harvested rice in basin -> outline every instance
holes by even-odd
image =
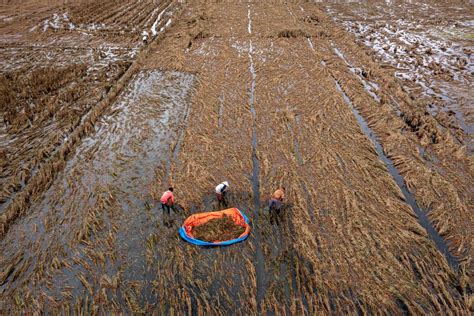
[[[245,227],[236,224],[230,216],[224,215],[222,218],[212,219],[202,225],[196,226],[192,229],[192,235],[197,239],[202,240],[208,242],[223,241],[235,239],[240,237],[245,231]]]

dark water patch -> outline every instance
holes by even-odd
[[[35,217],[24,222],[29,225],[33,223],[38,226],[38,233],[29,238],[46,251],[48,246],[58,240],[64,245],[65,261],[72,263],[70,268],[60,270],[61,276],[54,278],[49,293],[55,297],[61,297],[60,290],[69,285],[74,289],[73,296],[77,297],[84,288],[79,279],[79,275],[106,274],[110,277],[120,270],[125,282],[141,282],[142,286],[137,294],[138,301],[144,304],[153,299],[151,282],[155,276],[151,268],[146,261],[146,246],[149,235],[157,231],[157,221],[161,216],[161,210],[153,207],[154,203],[148,195],[148,186],[153,181],[154,170],[167,156],[170,140],[180,136],[175,127],[186,118],[186,99],[193,83],[193,76],[184,73],[152,71],[139,73],[112,107],[110,114],[104,116],[96,126],[93,135],[84,139],[64,169],[65,178],[56,180],[41,202],[35,206]],[[68,221],[72,216],[83,218],[87,210],[94,207],[102,194],[97,188],[109,188],[116,203],[99,205],[103,212],[98,212],[106,226],[88,237],[88,242],[103,251],[101,239],[112,230],[109,224],[113,221],[122,228],[115,235],[118,255],[117,261],[112,262],[106,259],[105,269],[89,260],[86,250],[81,243],[73,254],[69,250],[77,242],[73,234],[76,227],[69,227]],[[42,219],[50,217],[51,209],[58,210],[55,214],[54,233],[45,229]],[[74,256],[82,260],[93,269],[85,270],[82,263],[71,260]],[[74,178],[73,190],[68,183],[68,178]],[[177,227],[180,217],[173,215]],[[89,280],[92,285],[97,286],[97,280]],[[108,218],[109,211],[115,218]],[[82,225],[82,220],[76,222]],[[21,277],[27,277],[29,272]]]
[[[360,82],[363,84],[364,88],[371,97],[378,103],[382,102],[381,101],[380,97],[376,94],[376,92],[379,88],[379,87],[376,83],[372,82],[369,81],[364,78],[368,76],[367,75],[366,72],[360,68],[354,67],[345,57],[342,52],[331,43],[331,44],[336,55],[342,59],[350,71],[355,75],[356,75]]]
[[[256,72],[253,60],[253,44],[250,38],[248,55],[249,59],[249,70],[252,77],[249,93],[249,104],[252,117],[252,137],[251,141],[252,151],[252,170],[250,180],[251,180],[254,200],[254,207],[253,211],[255,219],[256,226],[260,224],[259,219],[259,213],[261,212],[260,197],[260,182],[259,178],[260,172],[260,168],[258,156],[257,119],[257,115],[255,107]],[[256,295],[258,312],[261,310],[261,304],[266,292],[266,277],[264,255],[261,246],[261,236],[258,228],[253,230],[256,242],[256,249],[254,257],[257,283],[257,291]],[[250,5],[248,3],[248,33],[250,37],[252,33],[252,23]]]
[[[250,111],[252,115],[252,137],[251,141],[252,149],[252,170],[250,178],[252,184],[253,196],[254,199],[253,204],[253,212],[256,224],[260,225],[259,216],[261,211],[260,196],[260,182],[259,178],[260,174],[260,167],[257,148],[258,148],[257,125],[256,121],[257,117],[256,110],[254,104],[255,99],[256,77],[256,73],[253,62],[252,55],[252,44],[250,41],[250,48],[249,55],[250,63],[249,68],[252,78],[249,94],[249,99]],[[257,228],[254,232],[256,240],[255,264],[257,281],[257,302],[259,306],[265,295],[267,282],[265,268],[265,260],[261,245],[261,238],[259,230]]]
[[[178,110],[180,116],[181,116],[177,122],[176,126],[170,126],[168,127],[176,132],[174,145],[169,144],[169,148],[170,154],[166,161],[165,174],[162,182],[166,185],[171,180],[169,179],[172,163],[179,163],[177,158],[184,140],[185,132],[191,108],[189,102],[182,102],[187,98],[194,83],[194,76],[189,74],[182,77],[181,73],[177,72],[173,72],[173,79],[180,81],[184,88],[182,91],[177,91],[173,90],[169,93],[165,95],[174,105]],[[179,108],[184,107],[184,110]]]

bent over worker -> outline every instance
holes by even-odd
[[[173,193],[173,188],[171,187],[166,191],[164,192],[160,200],[163,211],[163,215],[166,209],[168,216],[170,213],[170,209],[173,207],[175,200]]]
[[[283,202],[285,193],[285,188],[283,187],[281,188],[279,188],[273,193],[271,198],[276,200],[280,200],[278,201]]]
[[[284,198],[285,192],[285,188],[283,187],[278,189],[277,189],[272,195],[269,202],[269,210],[271,217],[279,217],[281,210]]]
[[[227,196],[226,198],[227,193],[229,190],[229,183],[226,181],[224,181],[216,186],[215,190],[216,194],[216,197],[218,201],[219,205],[221,205],[221,204],[225,207],[227,207]]]

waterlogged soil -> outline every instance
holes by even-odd
[[[57,154],[59,148],[69,147],[68,143],[76,130],[85,123],[85,117],[96,116],[101,103],[110,103],[110,95],[115,94],[123,87],[121,80],[131,73],[130,68],[138,53],[147,46],[142,37],[143,32],[150,33],[147,43],[166,30],[177,7],[176,3],[169,2],[105,1],[98,3],[87,1],[68,3],[61,1],[38,1],[0,5],[2,22],[0,26],[0,99],[2,103],[0,133],[0,213],[10,219],[13,214],[7,212],[17,194],[31,183],[41,168]]]
[[[0,241],[0,310],[9,313],[31,311],[93,313],[260,314],[443,313],[468,314],[472,303],[472,197],[473,177],[465,132],[446,127],[415,98],[411,89],[399,77],[399,70],[377,53],[378,49],[364,43],[336,17],[349,12],[349,6],[305,3],[268,4],[264,2],[214,3],[183,3],[178,17],[138,54],[129,81],[77,144],[50,177],[49,186],[37,189],[20,214],[8,226]],[[177,232],[183,220],[192,213],[219,210],[212,188],[224,180],[230,181],[229,206],[238,208],[249,217],[253,231],[245,242],[226,247],[197,247],[181,240]],[[268,216],[267,204],[271,193],[278,187],[286,187],[285,206],[277,218]],[[160,195],[172,185],[178,204],[169,216],[158,208]],[[456,85],[467,88],[469,74],[450,68],[461,79]],[[383,11],[387,2],[374,2],[374,10]],[[406,7],[395,6],[392,12],[403,16]],[[468,5],[459,4],[463,14],[469,16]],[[428,75],[420,68],[420,82]],[[428,10],[436,7],[428,2],[423,6]],[[145,4],[123,1],[129,6]]]
[[[334,73],[350,96],[356,97],[358,86],[362,85],[371,98],[357,98],[355,103],[382,142],[385,151],[392,158],[416,197],[421,207],[426,209],[430,220],[440,234],[450,241],[451,250],[459,256],[472,255],[472,215],[469,211],[472,207],[472,126],[470,93],[465,93],[472,84],[472,40],[468,37],[472,29],[472,12],[461,2],[455,2],[447,6],[438,2],[411,2],[399,1],[356,6],[330,3],[323,6],[333,20],[347,32],[337,32],[346,40],[332,43],[333,50],[353,76],[342,72]],[[406,141],[399,137],[400,131],[405,137],[411,134],[419,140],[417,145],[408,146]],[[402,117],[403,122],[386,115],[388,111]],[[372,115],[377,108],[378,115]],[[467,266],[473,263],[468,261]]]
[[[22,258],[20,264],[25,270],[25,277],[35,276],[46,279],[44,261],[53,260],[62,277],[52,279],[47,293],[60,293],[63,299],[82,297],[81,283],[87,288],[95,277],[112,278],[118,273],[133,274],[135,269],[144,264],[145,254],[136,244],[146,245],[148,235],[155,231],[156,211],[152,212],[153,203],[148,194],[156,167],[170,159],[172,140],[176,138],[177,130],[184,118],[188,94],[193,84],[193,75],[174,72],[149,71],[137,73],[123,94],[98,124],[91,136],[84,140],[61,174],[39,203],[33,203],[27,216],[11,229],[9,236],[15,236],[14,243],[6,243],[10,238],[4,238],[3,250],[9,257]],[[2,291],[28,285],[28,279],[13,280],[2,284]],[[89,266],[93,261],[99,265],[93,271]],[[60,227],[53,225],[60,221]]]
[[[474,15],[470,6],[457,1],[449,4],[433,2],[388,1],[375,3],[362,3],[356,6],[346,3],[326,3],[326,10],[335,21],[356,37],[358,42],[370,47],[381,63],[389,64],[395,71],[395,76],[401,79],[406,90],[413,95],[424,98],[425,109],[444,127],[452,130],[462,144],[466,144],[471,154],[473,149],[474,117],[472,111],[472,100],[474,96],[471,90],[474,67],[473,51],[474,47],[473,32]]]

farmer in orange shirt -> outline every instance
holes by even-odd
[[[277,218],[280,214],[285,193],[285,188],[283,187],[278,189],[272,194],[272,195],[269,202],[269,210],[271,218]]]
[[[272,199],[279,200],[277,201],[283,202],[285,192],[285,188],[284,187],[277,189],[272,195]]]
[[[173,188],[171,187],[165,192],[164,192],[160,200],[163,211],[163,215],[166,209],[168,216],[170,213],[170,209],[173,207],[175,200],[173,193]]]

